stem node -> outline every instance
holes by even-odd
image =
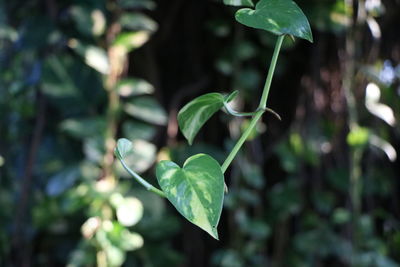
[[[260,102],[259,107],[253,116],[250,123],[248,127],[239,139],[234,147],[226,159],[221,167],[224,174],[240,149],[251,133],[259,120],[262,116],[265,111],[268,111],[272,113],[280,119],[280,117],[277,113],[270,109],[266,107],[266,105],[276,65],[279,54],[285,35],[280,35],[277,40],[274,51],[267,77]]]

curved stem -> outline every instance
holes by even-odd
[[[257,123],[262,116],[266,109],[266,105],[274,72],[279,54],[285,35],[282,35],[278,37],[275,47],[269,70],[265,85],[263,91],[259,106],[259,111],[256,112],[251,121],[250,124],[240,138],[224,162],[221,168],[224,174],[227,169],[244,143],[247,139],[257,124]]]
[[[238,112],[231,108],[227,102],[224,102],[224,107],[227,113],[233,116],[240,117],[249,117],[254,116],[257,112],[258,111],[250,112]]]
[[[130,175],[134,177],[135,180],[147,189],[147,190],[157,194],[158,195],[165,198],[166,196],[164,192],[158,189],[149,183],[145,180],[139,175],[128,167],[124,161],[125,160],[120,159],[121,164],[122,164],[125,169]]]
[[[278,120],[282,120],[279,114],[273,110],[269,108],[263,108],[265,109],[258,108],[256,111],[252,112],[238,112],[231,108],[227,102],[224,102],[224,107],[226,112],[231,115],[237,117],[251,117],[255,115],[258,111],[263,110],[268,112],[274,115]]]

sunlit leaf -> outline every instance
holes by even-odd
[[[167,115],[165,111],[157,101],[153,97],[149,97],[139,97],[135,98],[131,101],[125,105],[124,110],[130,115],[141,120],[158,125],[165,125],[167,122]]]
[[[122,15],[120,19],[120,23],[123,28],[129,30],[135,31],[142,30],[147,31],[154,32],[158,29],[158,25],[157,24],[154,20],[147,16],[143,14],[139,13],[127,13],[123,15]]]
[[[354,129],[353,129],[348,133],[347,138],[347,143],[351,146],[357,147],[366,145],[368,141],[370,136],[370,131],[366,128],[362,127],[358,127]]]
[[[108,74],[109,72],[109,63],[107,54],[105,50],[99,47],[90,45],[85,45],[78,41],[79,40],[72,39],[69,43],[69,47],[71,47],[78,54],[82,56],[83,57],[86,64],[99,72],[103,74]]]
[[[223,107],[224,100],[225,100],[223,95],[218,93],[209,93],[196,98],[187,104],[182,108],[178,114],[178,120],[179,126],[183,134],[186,138],[191,145],[193,140],[201,128],[211,116]]]
[[[309,23],[306,17],[302,11],[297,5],[296,3],[291,0],[261,0],[256,5],[255,10],[248,8],[239,9],[236,14],[236,20],[246,26],[265,30],[277,35],[284,35],[282,34],[292,35],[312,42],[313,39]]]
[[[149,40],[151,32],[147,31],[136,31],[134,32],[122,33],[117,36],[113,44],[116,47],[122,48],[127,53],[142,46],[143,45]]]
[[[381,93],[381,91],[378,85],[374,83],[369,83],[366,88],[365,101],[366,108],[367,108],[369,112],[381,119],[391,126],[395,126],[396,122],[395,116],[393,110],[390,106],[380,103]]]
[[[150,94],[154,92],[154,86],[152,85],[148,82],[142,79],[136,78],[132,78],[128,79],[124,79],[120,81],[117,85],[117,90],[120,95],[124,97],[135,96],[137,95]]]
[[[385,153],[387,157],[388,157],[390,161],[395,162],[397,158],[397,154],[396,150],[393,146],[393,145],[378,136],[371,134],[369,140],[370,144],[374,145],[376,147]]]
[[[184,163],[183,168],[171,161],[161,161],[157,166],[156,173],[158,181],[162,189],[165,193],[168,199],[185,218],[202,229],[207,232],[216,239],[218,239],[217,227],[221,214],[224,195],[224,177],[220,166],[216,160],[205,154],[198,154],[191,157]]]

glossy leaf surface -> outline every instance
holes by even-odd
[[[302,11],[297,5],[296,3],[291,0],[261,0],[256,4],[255,10],[248,8],[239,9],[236,14],[236,20],[246,26],[265,30],[277,35],[282,35],[284,34],[291,35],[313,42],[313,39],[309,23],[306,17]]]
[[[217,93],[209,93],[196,98],[183,107],[180,111],[178,115],[178,120],[179,126],[183,134],[190,144],[192,144],[195,137],[201,128],[211,116],[224,106],[224,95]]]
[[[189,158],[184,164],[182,168],[172,161],[161,161],[157,166],[156,173],[158,181],[167,198],[182,215],[188,220],[210,234],[213,238],[218,239],[217,225],[221,216],[224,194],[224,177],[219,163],[211,157],[205,154],[198,154]]]

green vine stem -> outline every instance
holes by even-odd
[[[158,189],[149,183],[139,175],[135,172],[130,169],[126,164],[122,158],[120,158],[120,161],[123,166],[128,173],[139,183],[143,186],[149,191],[154,193],[162,197],[166,198],[166,196],[164,192]]]
[[[269,70],[268,74],[261,99],[259,105],[259,111],[256,112],[251,121],[248,127],[242,135],[230,153],[224,162],[221,168],[224,174],[230,165],[242,146],[249,136],[266,110],[266,105],[274,73],[280,51],[285,35],[280,35],[277,40],[274,51]]]
[[[232,109],[227,102],[224,102],[224,107],[226,112],[231,115],[237,117],[250,117],[254,116],[257,112],[258,111],[250,112],[238,112]]]

